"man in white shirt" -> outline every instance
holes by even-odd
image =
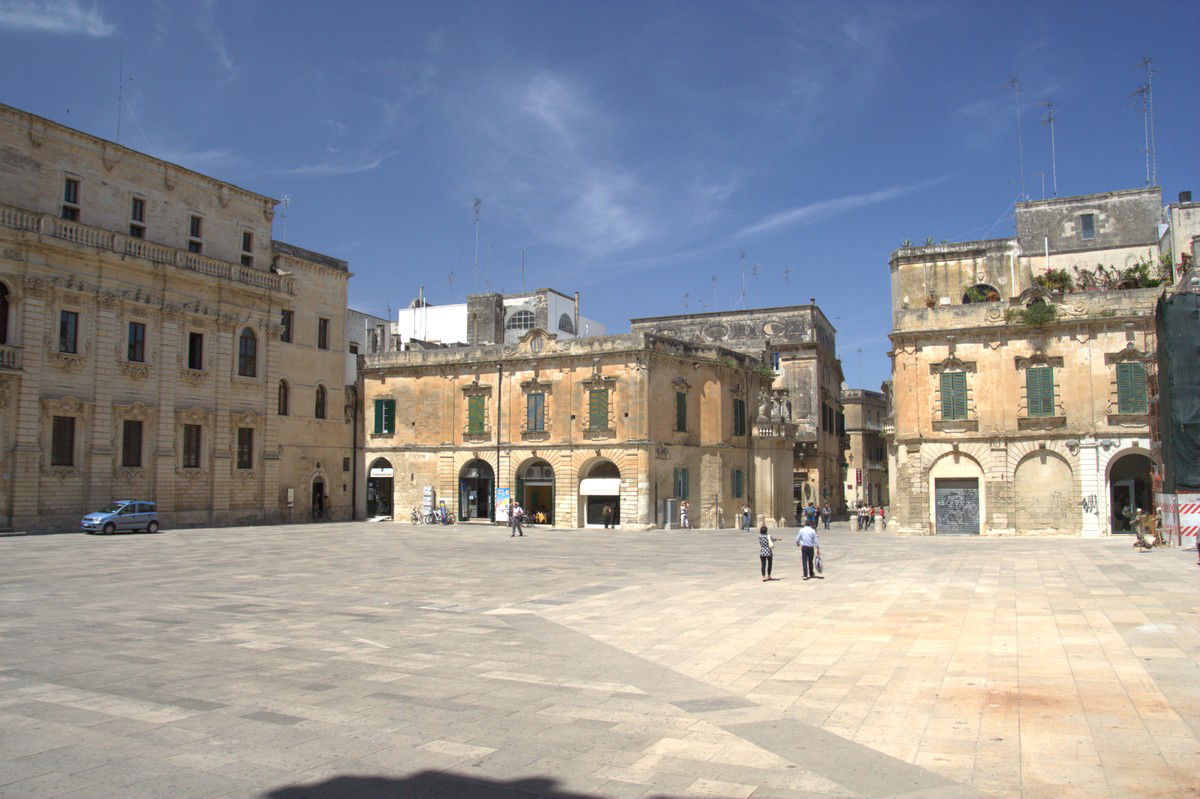
[[[813,527],[806,524],[800,527],[796,540],[796,546],[800,547],[802,551],[803,580],[807,580],[813,577],[820,579],[824,579],[816,574],[814,566],[814,556],[819,556],[820,552],[818,535]]]

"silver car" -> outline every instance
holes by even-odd
[[[144,530],[149,533],[157,533],[160,526],[157,514],[157,508],[154,502],[135,500],[116,500],[97,512],[85,516],[81,521],[81,529],[90,535],[99,532],[111,534],[119,530],[128,531]]]

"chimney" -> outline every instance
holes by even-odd
[[[1192,203],[1192,191],[1187,190],[1179,192],[1179,201],[1181,204],[1186,203]]]

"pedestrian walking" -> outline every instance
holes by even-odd
[[[829,530],[832,513],[832,510],[827,501],[821,509],[821,517],[824,530]]]
[[[801,548],[803,573],[803,579],[807,580],[811,578],[824,579],[815,572],[814,557],[819,557],[820,553],[819,541],[816,530],[812,526],[806,525],[801,527],[796,538],[796,546]]]
[[[608,529],[612,526],[613,518],[613,508],[611,503],[606,503],[603,507],[601,513],[604,529]]]
[[[876,510],[875,514],[878,518],[880,523],[880,530],[886,530],[886,522],[885,509],[881,504]]]
[[[816,528],[819,512],[813,503],[810,501],[804,512],[804,524]]]
[[[796,502],[795,517],[797,526],[801,526],[803,523],[803,510],[804,506],[802,501]]]
[[[509,519],[511,530],[510,537],[519,536],[523,537],[522,519],[524,512],[519,503],[514,501],[510,504],[509,513]]]
[[[741,529],[744,531],[750,531],[752,528],[752,513],[750,508],[748,505],[744,505],[741,514],[741,522],[742,520]]]
[[[687,500],[683,500],[680,505],[680,529],[691,529],[689,518],[689,504]]]
[[[772,580],[772,574],[774,542],[768,531],[767,527],[764,524],[759,530],[758,540],[760,552],[760,565],[762,577],[762,581],[768,581]]]

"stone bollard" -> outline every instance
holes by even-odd
[[[879,515],[873,515],[873,530],[878,533],[884,532],[884,518]]]

